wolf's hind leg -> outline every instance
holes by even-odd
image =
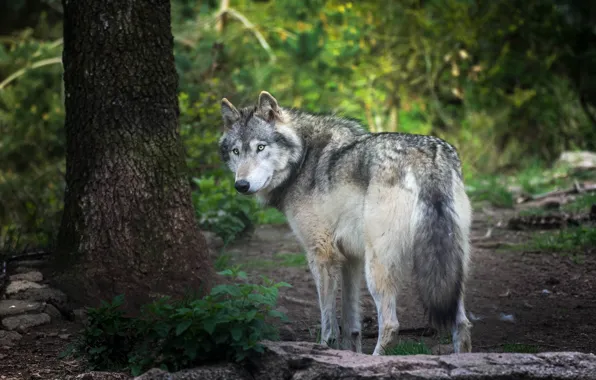
[[[308,260],[310,269],[315,281],[317,289],[321,318],[321,343],[334,348],[339,348],[339,326],[336,313],[336,300],[338,280],[339,264],[332,259],[330,255],[331,245],[327,246],[319,246],[308,253]]]
[[[375,254],[367,253],[366,268],[366,279],[369,290],[373,298],[377,308],[378,322],[378,339],[373,355],[382,355],[396,344],[398,339],[399,325],[396,308],[397,296],[397,287],[389,268],[380,263],[375,260]]]
[[[458,309],[457,313],[456,320],[452,329],[452,339],[454,347],[454,352],[458,353],[465,352],[463,353],[471,352],[472,348],[471,337],[471,324],[467,318],[463,300],[463,295],[458,304]]]
[[[341,323],[342,329],[341,333],[342,337],[341,348],[360,353],[362,352],[361,341],[361,327],[359,298],[363,272],[363,260],[352,259],[343,263],[342,268],[342,306],[342,314]]]

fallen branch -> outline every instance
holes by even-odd
[[[289,296],[280,296],[279,298],[283,300],[285,300],[289,302],[305,306],[315,306],[315,304],[314,302],[301,299]]]
[[[485,243],[479,242],[475,243],[472,245],[476,248],[491,249],[495,249],[503,247],[512,247],[516,245],[507,242],[497,241],[490,241],[488,242],[483,242]]]
[[[575,182],[574,186],[566,189],[560,190],[556,190],[532,196],[523,202],[531,201],[535,201],[550,197],[558,197],[573,194],[578,194],[588,192],[596,191],[596,184],[592,183],[585,183],[581,186],[579,183]]]

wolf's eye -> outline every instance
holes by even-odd
[[[260,143],[257,147],[258,152],[259,151],[263,151],[265,149],[265,145],[261,144]]]
[[[239,155],[239,150],[235,148],[235,149],[232,150],[233,154],[238,155]]]

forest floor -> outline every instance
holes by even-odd
[[[509,219],[519,214],[519,209],[497,209],[485,206],[475,211],[472,229],[472,255],[471,270],[466,293],[466,306],[472,325],[473,352],[522,352],[567,351],[596,352],[596,251],[593,226],[577,230],[517,231],[508,228]],[[314,282],[309,272],[303,252],[287,225],[260,225],[251,234],[222,249],[218,263],[230,265],[240,264],[254,282],[258,282],[261,274],[275,281],[285,281],[293,286],[280,290],[279,310],[286,313],[290,321],[281,327],[281,336],[283,340],[316,341],[320,322]],[[0,348],[0,379],[65,379],[69,376],[84,372],[83,364],[71,358],[60,358],[59,354],[66,349],[82,326],[70,321],[59,321],[32,329],[12,348]],[[450,336],[441,334],[422,336],[420,330],[426,327],[426,320],[416,295],[411,287],[406,287],[398,300],[398,317],[400,322],[402,343],[414,345],[423,352],[450,353]],[[371,353],[376,342],[376,310],[363,280],[362,287],[363,352]]]

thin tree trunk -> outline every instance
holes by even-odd
[[[187,291],[202,292],[209,288],[213,274],[204,237],[198,230],[192,207],[183,148],[178,129],[177,75],[174,63],[169,0],[64,0],[64,68],[67,152],[66,192],[63,218],[58,238],[57,261],[60,273],[55,281],[74,301],[89,304],[124,293],[132,310],[156,295],[181,295]]]
[[[217,21],[216,27],[217,33],[222,34],[224,30],[227,23],[227,10],[229,9],[230,1],[231,0],[220,0],[220,11],[219,9],[220,16]]]

